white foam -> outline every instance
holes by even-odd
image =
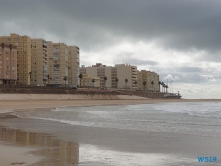
[[[124,166],[157,166],[172,163],[186,162],[184,163],[189,164],[196,162],[195,159],[185,158],[171,154],[165,155],[166,154],[148,153],[133,153],[127,152],[115,151],[108,149],[92,145],[86,144],[81,144],[79,150],[79,165],[92,162],[94,163],[98,163],[102,165],[108,165],[113,166],[111,165]]]

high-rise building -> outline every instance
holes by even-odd
[[[54,85],[63,85],[68,84],[68,54],[69,54],[67,45],[64,43],[53,43],[49,41],[48,43],[47,41],[47,47],[48,65],[48,72],[49,84]]]
[[[75,46],[68,46],[68,53],[69,51],[68,58],[68,84],[71,85],[79,85],[79,62],[80,64],[79,57],[79,47]]]
[[[17,83],[20,84],[24,84],[29,85],[30,83],[30,74],[29,74],[31,71],[31,38],[28,36],[20,36],[17,34],[13,33],[9,35],[11,36],[0,36],[0,43],[12,44],[13,45],[17,46]]]
[[[115,65],[115,67],[103,65],[101,63],[97,63],[97,64],[90,67],[88,67],[82,66],[80,69],[80,73],[82,74],[86,74],[92,77],[99,77],[100,79],[100,87],[116,88],[123,89],[137,89],[137,68],[138,67],[127,64],[119,64]]]
[[[157,73],[149,71],[143,70],[139,71],[138,72],[138,89],[150,91],[160,91],[159,79],[159,75]]]
[[[17,47],[10,44],[1,43],[0,46],[0,84],[15,84],[17,80]]]
[[[31,79],[31,83],[32,85],[36,85],[45,86],[47,83],[48,85],[47,62],[47,42],[43,39],[31,39],[31,64],[31,71],[30,75]]]

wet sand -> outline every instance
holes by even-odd
[[[0,101],[0,113],[6,112],[18,109],[25,109],[44,108],[64,107],[71,106],[85,106],[104,105],[114,105],[143,104],[149,104],[163,102],[221,102],[221,99],[143,99],[141,100],[4,100]]]
[[[14,129],[4,125],[3,126],[4,122],[14,119],[21,119],[7,113],[2,113],[0,116],[0,165],[3,166],[19,165],[48,166],[52,165],[55,166],[66,166],[71,165],[73,166],[78,164],[79,158],[79,146],[77,143],[59,140],[48,134],[38,132],[30,132],[19,129]]]
[[[182,154],[182,151],[188,150],[188,148],[192,147],[192,155],[200,151],[199,155],[207,154],[214,155],[221,154],[219,149],[221,149],[219,139],[215,138],[199,138],[194,136],[182,135],[176,135],[156,133],[149,133],[147,134],[122,132],[121,130],[102,129],[94,128],[92,130],[86,127],[77,127],[71,129],[66,125],[55,122],[46,122],[42,125],[48,125],[48,129],[34,126],[38,123],[40,126],[41,124],[39,120],[33,120],[27,119],[22,122],[30,132],[22,130],[15,130],[2,125],[7,123],[9,121],[15,119],[7,114],[1,114],[0,121],[1,128],[0,129],[0,145],[1,153],[5,154],[0,156],[0,165],[6,166],[14,164],[15,165],[29,165],[36,162],[38,160],[40,165],[50,165],[67,166],[77,162],[79,149],[78,144],[86,145],[87,149],[87,144],[94,145],[101,147],[110,147],[118,152],[125,151],[132,153],[157,153],[166,154],[172,138],[175,142],[169,152],[175,155],[176,154]],[[72,106],[82,106],[124,104],[124,105],[153,103],[162,102],[221,102],[221,100],[154,100],[149,99],[145,100],[58,100],[42,100],[0,101],[0,113],[15,110],[23,111],[32,110],[35,108],[50,108]],[[163,159],[159,164],[167,163],[169,157],[160,156],[155,160]],[[67,136],[69,132],[76,133],[68,138],[63,136],[63,134]],[[155,156],[149,156],[148,161],[153,161]],[[170,159],[170,165],[173,165],[173,155]],[[53,163],[56,159],[60,159],[60,163]],[[208,145],[200,148],[200,143]],[[46,156],[46,160],[41,160],[42,156]],[[87,165],[94,165],[93,161]],[[19,122],[22,119],[17,118]],[[30,155],[30,150],[33,155],[35,156]],[[52,136],[56,135],[56,139]],[[39,150],[39,147],[44,148]],[[111,162],[112,159],[107,159]],[[122,152],[119,156],[124,154]],[[4,157],[9,155],[11,157]],[[22,129],[24,126],[20,126]],[[49,133],[50,135],[44,133]]]
[[[0,148],[0,165],[3,166],[19,165],[23,165],[32,164],[38,162],[40,159],[41,161],[43,157],[32,155],[28,154],[29,152],[34,150],[38,150],[40,148],[26,147],[22,146],[10,145],[8,144],[4,145],[4,142],[0,142],[1,143]]]

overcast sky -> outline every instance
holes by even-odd
[[[17,33],[20,35],[27,35],[34,38],[43,38],[55,42],[64,42],[69,45],[77,45],[80,49],[80,53],[81,65],[89,66],[98,62],[111,66],[112,65],[122,63],[127,63],[138,66],[139,70],[149,70],[157,72],[160,76],[161,81],[168,82],[171,91],[175,92],[179,91],[184,98],[221,98],[221,4],[221,0],[115,0],[12,0],[0,0],[0,35],[8,35],[11,33]]]

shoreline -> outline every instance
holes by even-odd
[[[0,126],[6,120],[11,117],[4,116],[4,114],[5,113],[13,112],[18,111],[40,111],[44,110],[46,111],[59,107],[63,107],[84,106],[82,107],[88,106],[121,105],[146,104],[160,103],[181,102],[221,102],[221,100],[213,99],[159,99],[147,99],[145,100],[59,100],[59,102],[56,100],[10,100],[0,101],[0,115],[3,115],[0,119],[1,119],[1,121]],[[16,154],[12,156],[18,157],[21,155],[23,155],[28,158],[29,158],[30,151],[36,151],[37,153],[36,149],[41,148],[43,147],[40,145],[38,145],[34,147],[27,148],[23,145],[24,146],[17,147],[15,143],[14,145],[13,143],[9,145],[5,144],[0,139],[0,148],[6,150],[10,150],[10,147],[15,147],[17,153]],[[1,158],[0,156],[0,165],[5,165],[5,163],[14,163],[9,160],[9,159],[2,156]],[[34,155],[33,159],[30,159],[29,163],[34,162],[36,162],[36,159],[40,160],[39,157]],[[66,141],[62,141],[65,143],[66,145]],[[44,134],[42,133],[37,133],[40,134]],[[20,161],[18,162],[22,162],[24,161]]]
[[[83,99],[77,100],[66,99],[61,100],[57,100],[49,99],[51,100],[40,99],[36,99],[34,100],[0,100],[0,113],[11,112],[15,110],[29,109],[38,108],[42,108],[44,109],[49,108],[64,107],[81,106],[85,106],[114,105],[124,105],[145,104],[164,103],[181,102],[221,102],[221,99],[140,99],[132,100],[134,99],[114,100],[115,99],[109,100],[81,100]]]

